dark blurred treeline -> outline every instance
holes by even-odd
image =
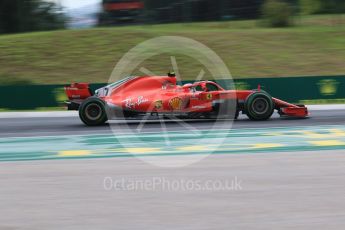
[[[146,19],[154,21],[200,21],[216,20],[237,19],[253,19],[260,18],[262,14],[262,6],[267,0],[177,0],[173,1],[169,0],[144,0],[146,11]],[[339,13],[345,13],[345,0],[275,0],[278,1],[288,3],[293,9],[295,14],[306,14]]]
[[[59,6],[52,2],[48,2],[40,0],[0,0],[0,33],[13,33],[33,31],[53,30],[56,29],[65,28],[65,23],[66,19],[63,14]]]
[[[106,10],[100,14],[99,23],[101,25],[110,25],[121,24],[130,22],[141,23],[161,23],[184,22],[210,21],[244,19],[252,19],[259,18],[261,14],[260,10],[265,0],[172,0],[103,0],[103,3],[108,4],[110,3],[115,4],[119,4],[122,2],[137,2],[139,1],[144,3],[144,8],[139,10],[138,9],[132,10]]]
[[[215,20],[238,19],[247,19],[258,18],[260,15],[260,7],[265,0],[177,0],[173,1],[169,0],[145,0],[146,16],[149,20],[162,22],[176,21],[174,22],[183,21],[204,21]]]
[[[137,23],[158,23],[181,22],[206,21],[231,20],[242,19],[254,19],[261,18],[263,5],[268,2],[276,2],[288,4],[293,11],[292,13],[296,15],[300,14],[341,13],[345,12],[345,0],[104,0],[104,2],[111,3],[142,1],[146,5],[144,9],[140,11],[134,10],[123,11],[119,12],[115,11],[105,12],[102,17],[114,18],[113,23],[110,24],[122,23],[121,18],[130,19]]]
[[[333,14],[344,13],[345,11],[345,0],[299,0],[299,3],[300,13],[305,14]]]

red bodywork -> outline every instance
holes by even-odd
[[[144,7],[144,3],[140,1],[134,1],[132,2],[127,2],[109,3],[105,3],[103,6],[106,12],[107,11],[124,10],[130,10],[143,9]]]
[[[104,101],[110,108],[119,108],[125,111],[130,111],[140,113],[199,113],[212,112],[214,101],[227,100],[232,100],[236,101],[238,111],[243,111],[243,105],[248,97],[253,93],[261,90],[260,87],[256,90],[225,90],[216,83],[209,81],[202,81],[182,86],[176,85],[176,77],[162,76],[145,76],[143,77],[133,77],[122,80],[122,82],[112,84],[96,91],[96,96]],[[78,83],[64,88],[69,99],[69,104],[75,104],[69,109],[77,109],[79,104],[84,100],[92,95],[86,83]],[[281,115],[296,117],[308,117],[308,112],[307,107],[291,104],[273,97],[274,107]]]

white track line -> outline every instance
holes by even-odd
[[[345,110],[345,104],[331,104],[329,105],[307,105],[308,109],[311,111],[329,110]]]
[[[0,118],[52,118],[57,117],[55,118],[68,117],[76,117],[78,116],[78,112],[76,111],[51,111],[47,112],[1,112],[0,114]]]

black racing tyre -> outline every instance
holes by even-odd
[[[96,97],[91,97],[87,99],[80,105],[79,112],[79,116],[83,123],[89,126],[96,126],[104,124],[108,119],[105,107],[105,102],[102,100]]]
[[[245,107],[245,112],[250,119],[253,120],[257,121],[268,120],[272,115],[274,111],[274,103],[271,96],[265,92],[255,92],[250,95],[246,99],[244,107]]]
[[[240,112],[237,108],[234,119],[237,120],[240,114]]]

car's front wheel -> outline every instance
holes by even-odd
[[[272,115],[274,111],[274,104],[272,99],[271,96],[264,92],[255,92],[248,96],[245,103],[245,112],[250,119],[253,120],[259,121],[261,120],[265,120],[269,119]]]
[[[89,126],[95,126],[104,124],[108,119],[107,114],[105,109],[105,105],[104,101],[96,97],[91,97],[87,99],[80,105],[79,112],[79,116],[83,123]]]

